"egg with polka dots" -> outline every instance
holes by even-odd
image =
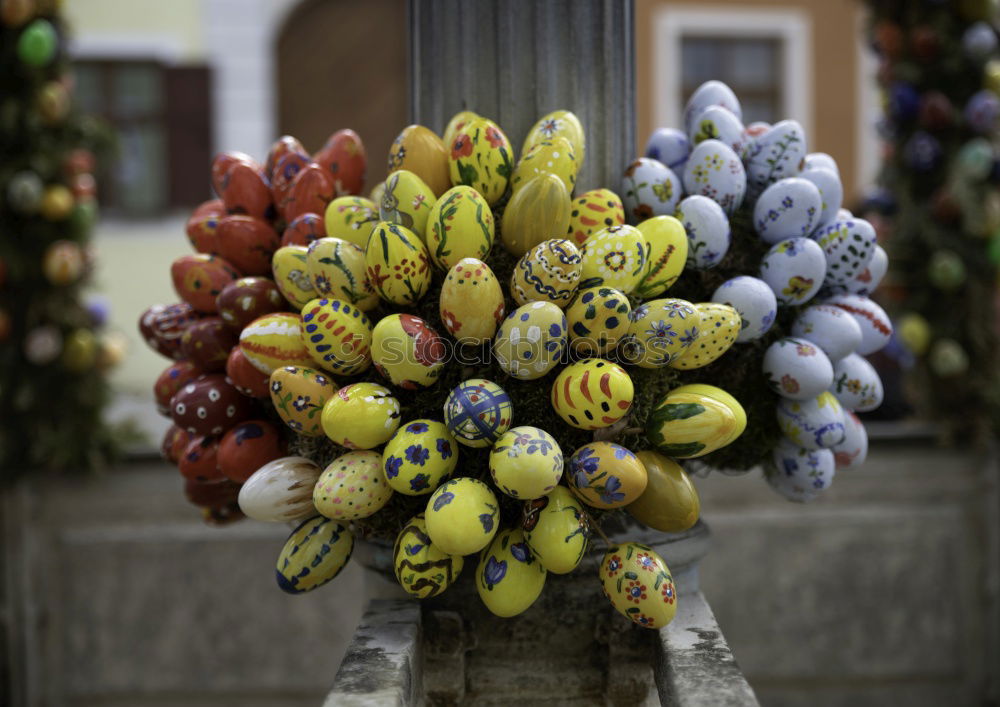
[[[224,374],[208,374],[188,383],[175,394],[171,401],[171,415],[175,425],[193,434],[204,435],[220,435],[240,422],[251,418],[257,409],[256,403],[251,399],[241,394],[228,380]]]
[[[621,291],[610,287],[600,286],[581,290],[566,311],[570,346],[575,353],[587,355],[601,355],[612,349],[628,332],[631,309],[628,297]]]
[[[715,361],[730,349],[740,332],[742,323],[739,313],[732,306],[716,303],[697,303],[695,308],[701,316],[698,335],[694,343],[689,347],[676,359],[669,364],[671,368],[686,370],[703,367]]]
[[[532,380],[542,377],[557,365],[567,344],[567,320],[562,310],[556,305],[549,302],[530,302],[511,312],[501,325],[495,339],[494,352],[500,367],[512,376],[521,380]]]
[[[443,480],[452,474],[459,460],[458,446],[447,426],[443,422],[426,419],[418,419],[403,425],[386,445],[382,455],[382,468],[388,484],[394,491],[411,496],[424,495],[433,492]]]
[[[392,492],[381,471],[382,456],[376,451],[351,451],[337,458],[322,472],[313,490],[313,503],[321,514],[333,520],[354,520],[369,517],[381,509],[390,499]]]
[[[617,422],[630,411],[634,395],[634,388],[631,378],[625,370],[612,362],[596,358],[576,362],[563,369],[553,383],[550,393],[551,406],[565,422],[579,429],[594,430],[608,427]]]
[[[610,226],[625,224],[623,203],[620,197],[609,189],[602,188],[588,191],[581,195],[573,201],[569,227],[567,236],[578,245],[583,245],[589,236]]]

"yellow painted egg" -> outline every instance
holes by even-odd
[[[643,221],[635,227],[641,232],[649,246],[649,253],[645,272],[634,292],[638,298],[649,299],[660,295],[673,285],[680,275],[685,265],[688,251],[688,239],[683,224],[673,216],[661,215]]]
[[[333,460],[321,474],[313,490],[313,504],[322,515],[335,520],[354,520],[368,517],[379,511],[391,498],[392,490],[386,482],[381,469],[382,456],[376,451],[351,451]]]
[[[413,305],[428,291],[431,279],[430,265],[426,248],[418,236],[405,227],[382,220],[373,230],[366,247],[366,261],[368,280],[382,299],[398,305]]]
[[[429,497],[425,513],[427,531],[433,542],[444,552],[455,555],[466,555],[477,552],[487,546],[497,532],[499,520],[499,506],[495,495],[485,483],[468,477],[462,477],[446,481]]]
[[[490,447],[510,426],[512,418],[512,407],[510,399],[506,392],[494,382],[483,379],[467,379],[453,389],[446,400],[443,410],[445,423],[458,442],[466,446],[477,448]]]
[[[547,573],[543,566],[533,555],[524,538],[521,528],[501,530],[487,548],[481,553],[475,575],[478,594],[486,607],[495,615],[506,618],[515,616],[527,610],[541,594]]]
[[[379,208],[380,218],[384,221],[394,223],[407,228],[423,240],[428,217],[436,201],[435,193],[419,176],[407,170],[397,170],[387,177]]]
[[[481,117],[473,111],[461,111],[452,116],[447,125],[442,135],[443,142],[447,149],[450,149],[455,137],[456,133],[468,123]]]
[[[313,590],[334,579],[346,565],[353,551],[354,539],[347,526],[323,516],[316,516],[302,522],[290,535],[280,553],[276,565],[276,577],[278,585],[283,591],[293,594],[299,594]]]
[[[571,573],[579,564],[587,548],[590,531],[584,512],[579,502],[569,489],[564,486],[557,486],[551,493],[526,503],[522,527],[525,539],[533,554],[547,571],[557,574]]]
[[[745,411],[737,399],[726,391],[716,386],[705,384],[687,384],[674,389],[672,392],[679,394],[688,393],[705,396],[721,403],[732,411],[736,419],[736,426],[731,439],[735,440],[746,429],[747,419]]]
[[[513,255],[520,256],[536,245],[546,240],[559,237],[569,229],[570,196],[562,182],[557,176],[546,173],[537,176],[528,181],[511,197],[504,210],[501,232],[501,241],[504,248]]]
[[[680,356],[699,337],[700,315],[692,303],[681,299],[667,298],[645,302],[631,312],[629,330],[625,343],[624,355],[627,361],[645,368],[657,368],[665,366]]]
[[[363,382],[342,387],[325,404],[322,414],[321,421],[325,435],[337,444],[352,449],[371,449],[387,442],[395,433],[400,423],[400,404],[387,388],[373,383]]]
[[[566,311],[571,349],[577,353],[587,355],[598,355],[603,354],[614,348],[618,341],[628,333],[630,323],[629,318],[631,310],[628,298],[624,293],[613,288],[601,286],[579,290],[575,298]]]
[[[288,365],[299,366],[313,366],[312,358],[302,339],[302,323],[300,315],[289,313],[273,313],[257,318],[241,331],[239,345],[245,356],[256,369],[269,376],[275,369]]]
[[[699,303],[695,305],[700,317],[699,334],[694,343],[690,346],[676,359],[669,364],[672,368],[684,370],[699,368],[715,361],[731,348],[741,330],[742,320],[736,309],[728,305],[715,303]]]
[[[562,370],[553,383],[550,395],[551,404],[559,416],[570,425],[579,429],[594,430],[609,427],[627,415],[631,407],[634,395],[633,383],[627,372],[618,365],[599,358],[590,358],[573,363]]]
[[[477,191],[465,185],[459,185],[447,191],[436,201],[429,214],[425,231],[425,241],[431,258],[435,265],[443,269],[449,269],[461,260],[468,257],[480,259],[485,258],[492,247],[495,236],[495,221],[489,205]]]
[[[578,246],[582,246],[589,236],[608,227],[625,223],[623,204],[619,196],[609,189],[601,188],[588,191],[573,200],[567,237],[573,240]]]
[[[310,301],[302,308],[302,339],[314,362],[323,368],[337,375],[350,376],[365,371],[371,363],[372,324],[366,314],[357,307],[341,300],[324,298]]]
[[[390,314],[379,321],[372,334],[372,355],[376,367],[382,375],[395,385],[405,389],[412,390],[431,385],[438,379],[444,366],[447,350],[439,335],[423,319],[407,314]]]
[[[322,436],[323,432],[320,422],[323,408],[326,402],[336,391],[337,387],[325,374],[312,368],[295,366],[284,366],[274,370],[270,377],[270,392],[272,403],[277,413],[287,426],[299,434],[307,436]]]
[[[661,557],[649,547],[636,543],[626,543],[609,549],[605,555],[599,570],[604,593],[616,610],[639,626],[654,629],[663,628],[673,620],[677,609],[677,594],[670,571]]]
[[[427,419],[418,419],[403,425],[387,443],[382,455],[384,475],[391,487],[402,494],[413,496],[432,493],[444,479],[452,474],[458,462],[458,447],[453,437],[444,423]]]
[[[535,246],[521,257],[514,269],[510,283],[510,293],[517,304],[522,305],[534,301],[552,302],[561,308],[567,306],[576,292],[581,272],[581,261],[580,252],[571,241],[564,239],[549,239]]]
[[[568,193],[572,194],[575,187],[576,177],[580,167],[569,141],[562,137],[557,136],[551,139],[536,143],[526,152],[522,154],[511,178],[511,188],[514,193],[529,180],[535,176],[544,173],[554,174],[561,179]]]
[[[454,265],[448,272],[439,295],[439,315],[446,329],[459,343],[481,344],[491,340],[505,313],[503,293],[500,284],[492,270],[483,262],[475,258],[464,258]]]
[[[565,315],[559,307],[549,302],[532,302],[519,307],[508,315],[501,325],[494,341],[494,352],[499,366],[510,375],[522,380],[533,380],[544,376],[558,363],[567,344],[567,324]]]
[[[528,133],[523,144],[522,154],[526,154],[535,144],[560,136],[566,138],[572,145],[578,164],[584,164],[586,142],[584,130],[578,117],[572,112],[565,110],[556,110],[540,118]]]
[[[498,439],[490,453],[489,466],[495,485],[507,495],[519,499],[534,499],[551,492],[562,477],[564,465],[563,454],[557,441],[548,433],[536,427],[522,426],[510,429]]]
[[[345,301],[365,311],[369,311],[378,305],[380,299],[367,279],[365,252],[363,247],[339,238],[327,237],[314,241],[308,246],[307,261],[307,268],[315,289],[316,295]]]
[[[396,138],[390,148],[388,160],[388,174],[401,169],[411,171],[427,184],[436,196],[440,196],[451,187],[448,160],[448,151],[443,141],[436,133],[424,126],[415,124],[406,127]]]
[[[624,447],[610,442],[598,441],[579,447],[569,459],[567,475],[570,489],[586,504],[599,508],[617,508],[630,504],[639,498],[645,489],[647,482],[645,469],[634,453]]]
[[[300,309],[308,302],[317,296],[308,271],[307,261],[308,247],[291,245],[279,248],[272,257],[272,270],[275,283],[283,296],[297,309]]]
[[[451,183],[455,185],[464,184],[477,190],[491,206],[497,203],[506,191],[513,171],[514,163],[513,151],[507,137],[497,124],[488,119],[481,117],[470,121],[457,130],[449,146],[449,166]]]
[[[716,398],[699,393],[675,389],[666,395],[650,413],[646,423],[646,438],[663,453],[673,458],[693,458],[702,456],[730,444],[742,433],[739,415],[730,406]]]
[[[433,544],[427,532],[424,513],[411,518],[395,540],[393,555],[393,565],[398,582],[406,592],[421,599],[438,595],[447,589],[459,577],[464,565],[464,558],[460,555],[449,555]]]
[[[590,236],[584,244],[581,252],[582,264],[581,287],[609,286],[628,294],[637,287],[646,271],[650,246],[637,228],[627,225],[618,225],[609,227]]]
[[[327,236],[348,241],[357,245],[364,249],[372,229],[380,220],[378,207],[375,201],[357,196],[342,196],[331,201],[325,210],[324,221]]]
[[[638,500],[626,506],[625,510],[634,518],[648,527],[665,532],[681,532],[690,528],[697,522],[700,511],[700,503],[697,491],[689,476],[677,462],[652,450],[646,450],[636,453],[647,471],[647,487]]]

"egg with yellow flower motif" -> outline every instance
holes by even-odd
[[[449,555],[433,544],[427,532],[424,513],[411,518],[397,537],[393,551],[393,562],[396,578],[406,592],[421,599],[438,595],[451,586],[461,573],[464,565],[464,558],[460,555]]]
[[[458,462],[458,446],[444,422],[419,418],[400,427],[383,449],[382,464],[385,477],[392,488],[402,494],[413,496],[432,493],[444,479],[452,474]]]
[[[420,300],[430,287],[431,275],[427,250],[420,238],[407,228],[394,223],[382,221],[374,228],[367,243],[365,256],[368,280],[381,298],[396,305],[411,305]]]
[[[363,382],[349,385],[339,389],[326,403],[323,409],[321,421],[324,432],[333,442],[349,449],[371,449],[387,442],[396,431],[400,423],[400,404],[387,388],[373,383]]]
[[[630,323],[629,318],[631,311],[628,297],[620,291],[610,287],[601,286],[579,290],[575,298],[566,311],[571,348],[578,353],[588,355],[599,355],[608,352],[628,333]]]
[[[601,188],[588,191],[573,200],[567,237],[573,240],[578,246],[582,246],[589,236],[608,227],[625,223],[623,204],[619,196],[609,189]]]
[[[487,118],[479,118],[470,121],[457,130],[449,147],[449,168],[452,185],[464,184],[477,190],[492,207],[506,192],[513,169],[514,156],[509,140],[497,124]]]
[[[552,302],[561,308],[569,304],[577,289],[582,269],[580,252],[572,242],[566,239],[549,239],[535,246],[521,257],[514,269],[510,283],[510,294],[519,306],[534,301]]]
[[[585,242],[581,253],[582,263],[581,287],[593,287],[602,285],[618,289],[627,294],[631,293],[639,284],[646,272],[649,252],[649,246],[643,234],[634,227],[626,225],[618,225],[609,227],[590,236]]]
[[[639,626],[654,629],[663,628],[673,620],[677,610],[676,588],[667,565],[659,555],[647,546],[632,542],[609,548],[602,561],[599,572],[604,593],[616,610]]]
[[[628,414],[632,404],[634,393],[633,383],[627,372],[618,365],[600,358],[593,358],[576,362],[563,369],[553,383],[550,395],[552,407],[566,423],[579,429],[594,430],[609,427]]]
[[[511,178],[511,189],[516,192],[525,182],[542,173],[550,173],[560,177],[568,193],[572,194],[575,187],[576,177],[580,167],[569,141],[557,135],[551,139],[535,143],[520,159]]]
[[[485,199],[472,187],[459,185],[445,192],[434,204],[429,214],[425,230],[425,240],[431,260],[440,268],[449,269],[461,260],[468,257],[481,259],[487,256],[494,242],[495,228],[493,213]]]
[[[338,238],[351,242],[364,249],[372,229],[380,220],[378,205],[373,201],[362,197],[352,196],[344,196],[334,199],[327,205],[324,216],[325,229],[327,237]]]
[[[524,538],[521,528],[501,530],[489,546],[481,552],[475,576],[477,592],[485,605],[495,615],[506,618],[518,615],[528,609],[541,594],[548,573],[532,553]]]
[[[291,533],[281,551],[276,564],[276,577],[279,587],[287,593],[298,594],[313,590],[333,580],[347,564],[353,551],[354,538],[346,525],[322,516],[315,516],[304,521]]]

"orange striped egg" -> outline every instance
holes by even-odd
[[[309,352],[303,343],[301,333],[301,319],[298,314],[286,313],[272,313],[260,317],[252,322],[241,332],[239,345],[245,356],[256,369],[268,375],[278,368],[285,366],[312,366],[312,361]]]
[[[303,307],[302,316],[303,327],[302,338],[304,344],[315,363],[333,373],[346,376],[354,375],[367,369],[372,361],[371,347],[372,335],[372,324],[367,315],[356,306],[341,300],[324,298],[311,300]]]
[[[551,403],[556,412],[569,424],[579,429],[592,430],[604,428],[612,425],[628,414],[633,401],[634,389],[630,376],[620,366],[600,358],[590,358],[568,365],[554,381],[551,391]]]
[[[568,237],[578,245],[582,245],[590,235],[610,226],[625,224],[624,209],[620,197],[609,189],[602,188],[588,191],[581,195],[573,201],[568,232]]]

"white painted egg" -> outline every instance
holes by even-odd
[[[792,325],[792,335],[812,342],[825,352],[830,360],[835,362],[852,353],[860,345],[862,337],[861,328],[851,315],[844,310],[829,304],[812,305],[799,313]]]
[[[881,405],[884,395],[883,384],[875,368],[864,358],[857,354],[850,354],[834,364],[833,381],[830,389],[845,408],[852,411],[861,412],[872,411]]]
[[[880,350],[889,342],[893,329],[891,321],[883,309],[869,298],[857,295],[840,295],[828,299],[825,303],[839,307],[850,314],[860,326],[862,334],[861,342],[856,348],[856,352],[864,357]]]
[[[729,110],[721,106],[716,105],[709,107],[694,119],[688,135],[693,146],[707,139],[717,139],[729,147],[738,155],[742,155],[745,147],[745,129],[740,119]]]
[[[778,181],[766,188],[759,197],[754,207],[753,224],[758,234],[765,242],[773,244],[789,238],[810,236],[820,222],[822,200],[819,190],[813,182],[798,178],[786,178]]]
[[[868,435],[863,422],[853,412],[845,411],[845,439],[839,444],[830,449],[834,454],[836,466],[838,470],[859,468],[863,465],[867,457],[868,445]]]
[[[716,289],[710,301],[729,305],[735,308],[741,317],[741,331],[736,340],[737,344],[758,339],[770,329],[776,315],[777,303],[773,290],[762,280],[748,276],[739,276],[726,281]]]
[[[240,508],[245,515],[255,520],[269,522],[289,522],[298,521],[316,515],[312,491],[322,471],[316,463],[305,457],[282,457],[263,465],[247,479],[239,490],[238,501]]]
[[[779,399],[776,410],[778,424],[783,434],[798,445],[807,449],[828,449],[842,442],[845,436],[844,415],[843,407],[834,395],[827,391],[810,400],[798,401],[783,398]]]
[[[823,282],[826,268],[825,254],[817,243],[807,238],[798,237],[782,241],[773,246],[762,259],[760,270],[761,279],[769,285],[781,306],[801,305],[813,298],[819,290]]]
[[[847,209],[842,207],[837,211],[836,220],[849,220],[854,218],[854,217],[851,211]]]
[[[721,81],[711,80],[702,84],[694,91],[686,104],[683,116],[686,134],[690,134],[693,121],[705,110],[709,107],[715,105],[721,106],[734,114],[738,120],[742,121],[742,112],[740,102],[731,88]]]
[[[727,253],[731,240],[731,230],[728,218],[720,205],[706,196],[696,195],[686,197],[677,206],[676,217],[684,226],[689,243],[686,265],[696,269],[708,269],[718,264]]]
[[[784,120],[773,125],[768,131],[756,138],[746,153],[747,191],[754,198],[769,186],[780,179],[797,176],[801,170],[802,161],[806,153],[806,137],[800,124],[793,120]]]
[[[645,156],[661,162],[677,174],[682,174],[684,166],[690,153],[692,145],[686,134],[681,130],[673,128],[659,128],[652,133],[646,145]]]
[[[812,450],[801,448],[789,439],[782,439],[775,447],[772,456],[773,464],[765,466],[765,474],[769,485],[776,491],[790,500],[798,502],[807,502],[814,499],[831,484],[836,471],[834,453],[827,449]]]
[[[815,185],[819,192],[821,199],[821,206],[814,230],[822,227],[836,220],[837,214],[841,207],[843,199],[843,187],[839,175],[828,169],[814,168],[805,170],[799,174],[799,178],[806,180]]]
[[[840,286],[845,285],[853,280],[864,271],[873,256],[876,243],[876,231],[867,220],[857,218],[845,220],[836,220],[831,224],[816,231],[812,236],[824,250],[827,263],[827,268],[824,284],[831,286]]]
[[[826,169],[831,171],[839,176],[839,168],[835,160],[831,155],[821,152],[809,153],[805,156],[803,170],[822,169]]]
[[[834,378],[833,365],[823,351],[809,341],[792,337],[785,337],[772,343],[765,352],[762,367],[767,384],[778,395],[789,399],[802,401],[812,399],[829,388]]]
[[[626,219],[629,224],[635,224],[658,215],[673,215],[676,206],[682,195],[682,182],[675,173],[665,165],[656,160],[644,157],[636,160],[629,165],[624,172],[621,193]]]
[[[888,269],[889,261],[886,251],[880,246],[876,245],[871,259],[865,269],[851,281],[846,284],[845,288],[848,293],[865,296],[869,295],[876,290],[886,274]]]
[[[683,181],[685,193],[693,195],[697,194],[709,197],[715,201],[729,214],[734,213],[743,202],[747,185],[747,176],[742,162],[737,154],[720,140],[706,139],[694,147],[685,167]]]

